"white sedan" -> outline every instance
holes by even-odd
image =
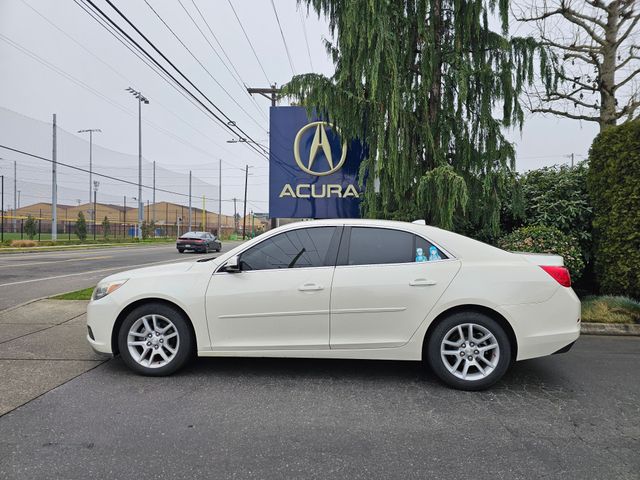
[[[571,280],[560,256],[510,253],[460,235],[423,224],[373,220],[321,220],[291,224],[270,231],[215,258],[132,270],[111,275],[98,284],[88,307],[88,341],[97,352],[120,356],[131,369],[145,375],[169,375],[195,356],[230,356],[369,359],[426,361],[439,378],[453,387],[470,390],[486,388],[501,378],[512,362],[567,351],[580,335],[580,302],[570,286]]]

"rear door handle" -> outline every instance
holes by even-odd
[[[411,281],[409,283],[410,286],[431,286],[436,285],[437,282],[434,280],[426,279],[422,278],[418,278]]]
[[[298,287],[299,292],[300,291],[318,291],[323,290],[324,286],[313,283],[306,283]]]

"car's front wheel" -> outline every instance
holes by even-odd
[[[191,359],[194,345],[194,340],[188,322],[183,313],[166,304],[153,302],[142,305],[134,309],[125,319],[120,328],[118,336],[118,344],[120,355],[127,366],[139,374],[153,376],[162,376],[172,374],[187,363]]]
[[[427,359],[434,373],[444,382],[452,387],[464,390],[480,390],[488,388],[502,377],[511,363],[511,346],[507,335],[502,327],[492,318],[478,312],[458,312],[442,320],[435,328],[429,338],[427,346]]]

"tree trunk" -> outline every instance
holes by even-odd
[[[619,14],[619,7],[618,2],[614,1],[609,5],[608,9],[607,23],[605,33],[605,43],[602,47],[603,59],[599,75],[600,84],[599,86],[601,101],[599,124],[601,131],[608,127],[616,125],[616,114],[615,81],[618,30]]]

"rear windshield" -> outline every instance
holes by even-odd
[[[202,238],[206,235],[205,234],[204,232],[188,232],[181,236],[183,237],[180,238]]]

